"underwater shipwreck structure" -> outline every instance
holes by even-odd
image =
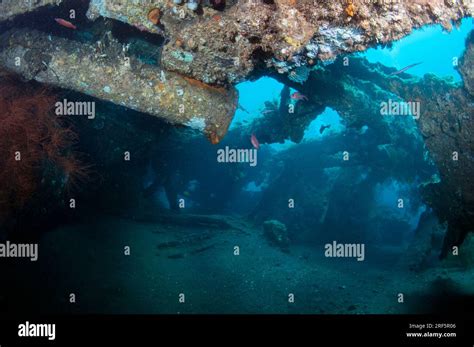
[[[440,173],[441,182],[429,182],[421,188],[425,200],[442,221],[449,224],[441,256],[446,256],[452,246],[461,244],[469,231],[474,230],[474,182],[473,177],[474,167],[473,152],[474,123],[472,117],[474,113],[472,86],[472,54],[474,46],[474,36],[472,32],[466,43],[466,51],[460,62],[458,70],[465,79],[465,83],[461,86],[429,74],[420,79],[407,74],[393,75],[394,71],[379,64],[371,64],[365,58],[351,57],[349,65],[345,66],[343,58],[339,58],[332,64],[312,72],[305,83],[300,84],[291,80],[286,76],[272,74],[275,78],[308,96],[308,102],[296,105],[293,113],[289,113],[289,88],[283,88],[279,107],[269,112],[268,117],[256,119],[251,126],[259,135],[262,142],[275,143],[290,139],[295,142],[301,142],[305,130],[318,114],[327,106],[337,111],[349,127],[360,129],[366,124],[378,134],[375,145],[378,151],[376,155],[381,157],[390,156],[392,162],[399,166],[400,171],[410,171],[402,168],[413,160],[412,154],[401,151],[394,146],[400,139],[400,133],[393,133],[380,114],[380,104],[394,97],[403,100],[415,100],[422,105],[420,115],[415,119],[423,141]],[[337,166],[335,158],[330,155],[326,158],[321,158],[327,167]],[[363,158],[362,163],[370,158]]]
[[[444,248],[444,255],[452,245],[460,245],[468,231],[473,231],[474,212],[472,99],[474,83],[472,79],[473,35],[469,38],[467,50],[458,68],[465,82],[462,88],[430,75],[417,79],[368,62],[361,58],[350,57],[350,64],[343,64],[347,54],[361,51],[378,44],[387,44],[409,34],[414,29],[426,24],[439,23],[448,31],[455,22],[474,14],[474,3],[469,0],[444,1],[410,0],[405,1],[321,0],[149,0],[132,1],[111,0],[91,0],[84,17],[87,22],[86,30],[111,22],[132,27],[143,35],[155,35],[164,38],[160,54],[152,63],[145,63],[130,53],[129,44],[108,35],[97,41],[85,42],[74,37],[57,36],[28,28],[6,31],[0,36],[0,66],[27,79],[78,92],[161,118],[173,124],[185,125],[202,131],[212,143],[219,143],[226,134],[239,103],[235,84],[263,76],[271,76],[285,84],[279,109],[253,124],[263,143],[280,142],[287,138],[297,142],[302,140],[304,129],[327,105],[338,111],[349,126],[359,128],[368,123],[389,136],[389,131],[380,119],[379,103],[391,95],[423,102],[423,111],[417,122],[425,143],[440,171],[441,182],[427,185],[424,189],[427,202],[449,226]],[[38,1],[25,7],[25,2],[5,0],[0,3],[0,20],[5,25],[27,13],[43,8],[68,7],[67,1]],[[310,97],[307,103],[297,103],[295,114],[288,114],[289,86]],[[363,76],[369,75],[375,83],[365,83]],[[458,160],[452,161],[453,151],[459,154]]]
[[[87,17],[92,20],[103,17],[124,22],[142,31],[163,36],[166,40],[157,67],[143,66],[127,54],[127,50],[112,39],[105,48],[98,43],[86,45],[32,31],[18,33],[6,32],[1,37],[1,65],[22,75],[26,78],[75,90],[137,110],[164,118],[173,123],[189,125],[204,131],[213,143],[217,143],[225,134],[236,107],[238,96],[233,88],[234,84],[254,77],[258,70],[276,71],[297,80],[300,71],[321,61],[330,61],[340,54],[361,51],[375,44],[385,44],[404,36],[423,24],[439,23],[450,29],[451,22],[472,14],[474,5],[468,0],[450,2],[421,0],[401,2],[339,0],[335,1],[254,0],[238,1],[149,1],[92,0],[89,5]],[[40,1],[28,7],[24,2],[4,1],[0,4],[1,20],[11,19],[22,13],[32,11],[41,6],[68,5],[57,1]],[[24,58],[24,64],[17,66],[16,57]],[[76,63],[75,70],[67,68]]]

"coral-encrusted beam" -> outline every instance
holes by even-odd
[[[214,87],[176,73],[164,71],[156,66],[147,65],[127,56],[121,44],[112,40],[106,49],[90,44],[84,44],[62,38],[50,37],[46,34],[31,30],[16,30],[4,33],[0,38],[0,65],[26,78],[68,89],[70,89],[118,104],[139,111],[165,119],[171,123],[187,125],[205,133],[212,143],[218,143],[226,133],[237,106],[238,93],[233,87],[225,88]]]
[[[58,5],[63,1],[61,0],[2,0],[0,3],[0,21],[4,20],[9,19],[19,14],[20,14],[32,11],[40,7],[48,5]]]

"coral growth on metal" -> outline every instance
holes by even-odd
[[[154,33],[160,33],[169,39],[163,53],[163,61],[167,69],[191,76],[206,83],[219,84],[231,84],[244,80],[262,63],[282,69],[282,65],[289,66],[302,63],[311,65],[312,60],[332,60],[340,53],[359,51],[378,43],[386,43],[403,37],[422,24],[439,23],[449,29],[452,21],[473,14],[473,1],[427,1],[423,0],[401,1],[373,1],[351,0],[320,1],[306,0],[272,0],[208,1],[156,0],[151,6],[149,1],[92,0],[88,15],[92,19],[101,16],[115,19]],[[150,21],[151,10],[156,18]],[[159,10],[159,24],[157,14]]]

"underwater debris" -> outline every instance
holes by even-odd
[[[277,220],[268,220],[263,223],[264,235],[268,240],[271,244],[275,245],[280,248],[284,252],[289,252],[289,247],[290,243],[286,226],[282,223]]]
[[[197,81],[193,81],[173,72],[166,72],[166,80],[160,79],[162,70],[156,66],[143,64],[139,60],[126,56],[120,43],[111,40],[107,47],[106,58],[99,58],[95,46],[57,37],[50,40],[46,34],[37,31],[23,30],[7,31],[0,37],[0,41],[4,43],[3,49],[0,53],[0,65],[26,78],[91,95],[129,108],[165,119],[174,124],[194,124],[193,120],[199,119],[199,128],[214,143],[219,142],[225,135],[237,107],[237,93],[234,87],[216,88]],[[24,63],[18,66],[14,63],[18,56]],[[75,66],[74,72],[71,72],[70,66]]]
[[[190,253],[193,254],[193,255],[202,253],[214,248],[215,248],[216,245],[215,244],[211,244],[191,251]]]
[[[419,272],[423,271],[433,266],[439,259],[439,255],[441,251],[443,239],[446,232],[446,225],[440,224],[437,217],[433,214],[425,212],[420,217],[420,219],[417,228],[414,233],[414,237],[407,249],[402,261],[403,265],[412,271]]]
[[[156,248],[162,250],[160,249],[174,248],[180,246],[180,243],[177,241],[166,241],[168,242],[164,242],[157,245]]]
[[[171,251],[177,248],[184,249],[193,247],[197,246],[199,248],[193,249],[195,250],[190,252],[193,254],[201,253],[215,246],[211,245],[212,246],[202,246],[202,243],[209,240],[213,238],[216,234],[213,232],[206,231],[201,233],[192,233],[182,236],[177,239],[163,242],[156,245],[156,249],[162,251]],[[186,252],[184,251],[179,254],[186,254]]]
[[[197,255],[205,252],[214,248],[215,248],[216,244],[212,244],[205,246],[197,248],[198,249],[193,249],[187,252],[174,253],[166,256],[169,259],[182,259],[190,255]]]
[[[185,254],[183,253],[175,253],[177,254],[172,254],[167,256],[167,258],[172,259],[180,259],[185,258]]]
[[[177,225],[185,227],[203,228],[210,229],[208,228],[221,230],[234,229],[235,227],[229,223],[228,218],[224,216],[212,215],[205,215],[183,214],[155,214],[153,215],[147,216],[146,221],[151,221],[165,225]]]

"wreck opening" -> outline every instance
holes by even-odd
[[[233,117],[229,130],[232,130],[243,125],[247,125],[257,118],[264,118],[266,115],[261,113],[266,107],[269,102],[277,104],[277,99],[276,97],[283,87],[283,84],[270,77],[262,77],[253,81],[247,81],[237,84],[236,87],[239,93],[239,105]]]
[[[409,70],[410,74],[421,78],[427,73],[434,73],[441,78],[451,76],[455,82],[460,82],[462,78],[456,68],[459,63],[459,58],[462,57],[466,48],[465,42],[469,33],[474,27],[472,20],[465,18],[449,33],[439,25],[427,25],[414,30],[410,35],[402,39],[391,42],[391,47],[376,46],[359,54],[367,58],[370,63],[379,63],[388,67],[393,67],[399,70],[418,60],[423,62],[419,65]],[[436,54],[427,59],[423,56],[419,57],[419,52],[436,52]]]
[[[361,177],[367,178],[367,174],[375,175],[381,184],[395,175],[400,184],[409,184],[410,195],[417,205],[406,221],[412,230],[418,226],[418,221],[422,213],[432,213],[433,203],[426,195],[426,187],[436,187],[444,175],[436,170],[440,166],[437,150],[426,141],[427,125],[434,109],[418,92],[414,102],[409,92],[400,93],[397,80],[412,81],[415,89],[419,88],[431,78],[424,76],[427,69],[433,74],[438,74],[446,79],[446,88],[460,88],[460,77],[457,65],[459,57],[452,58],[452,53],[464,54],[466,38],[473,25],[467,20],[463,20],[450,42],[450,53],[433,58],[425,64],[413,64],[413,74],[406,74],[403,64],[417,59],[416,54],[420,49],[429,50],[430,38],[446,36],[439,25],[418,30],[406,38],[392,44],[391,49],[379,48],[351,56],[337,58],[334,62],[317,67],[302,81],[292,78],[291,73],[269,74],[281,83],[279,100],[267,101],[259,117],[247,117],[251,125],[242,126],[243,130],[252,129],[263,143],[268,145],[269,151],[297,151],[300,145],[318,139],[331,145],[331,135],[335,135],[335,124],[324,118],[327,113],[324,106],[329,106],[344,125],[337,130],[347,137],[359,138],[355,143],[361,144],[365,142],[376,147],[376,151],[355,147],[340,149],[340,153],[353,154],[359,160],[365,156],[371,157],[376,156],[386,162],[382,170],[375,170],[369,164],[368,169]],[[450,100],[449,92],[440,86],[441,99],[445,102]],[[384,112],[384,104],[400,106],[390,112]],[[393,53],[402,50],[404,54],[397,54],[399,61],[393,59]],[[374,89],[367,89],[371,82],[379,85]],[[292,96],[303,95],[295,104]],[[405,112],[403,107],[416,105]],[[453,77],[446,78],[446,71]],[[409,170],[408,161],[414,166]],[[417,46],[420,39],[424,43]],[[248,183],[258,187],[253,181]],[[251,189],[255,194],[259,189]],[[336,124],[340,121],[334,118]],[[341,73],[345,68],[346,74]]]
[[[29,200],[18,213],[9,208],[0,210],[0,236],[42,239],[46,267],[55,263],[59,275],[72,274],[57,283],[41,276],[51,268],[36,273],[37,284],[19,281],[18,286],[32,295],[21,301],[25,312],[33,308],[64,311],[64,303],[54,295],[73,287],[90,293],[90,307],[122,311],[121,300],[126,296],[128,311],[185,312],[345,313],[418,312],[414,305],[399,305],[390,295],[394,283],[411,296],[437,275],[465,285],[462,272],[472,266],[473,194],[473,97],[472,66],[474,39],[472,22],[465,20],[448,34],[435,26],[410,33],[413,27],[435,22],[446,28],[472,10],[471,4],[438,2],[302,1],[198,1],[194,0],[154,1],[93,0],[81,2],[77,20],[68,16],[72,1],[39,0],[26,9],[23,2],[0,0],[0,89],[5,88],[4,69],[25,79],[24,85],[51,85],[59,100],[94,104],[94,116],[77,111],[70,127],[59,128],[49,122],[29,123],[25,112],[18,112],[19,118],[8,115],[8,130],[2,141],[23,141],[27,133],[37,157],[39,175],[15,175],[21,168],[10,154],[13,170],[1,172],[26,186]],[[113,272],[119,262],[128,278],[141,278],[126,288],[133,296],[111,288],[124,288],[120,276],[106,276],[103,287],[95,288],[96,279]],[[196,288],[216,296],[202,296],[190,305],[179,305],[168,299],[183,289],[191,293]],[[325,246],[346,245],[367,253],[359,256],[325,256]],[[25,94],[49,121],[59,115],[47,113],[49,99]],[[0,92],[1,103],[21,107],[21,84],[14,96]],[[288,305],[284,297],[288,288],[302,288],[295,306]],[[121,258],[124,245],[132,244],[135,257]],[[17,291],[0,288],[0,303]],[[66,186],[73,181],[82,181],[72,193]],[[56,291],[36,289],[44,281]],[[90,168],[99,179],[87,183]],[[76,273],[94,280],[77,282]],[[54,229],[43,221],[54,215]],[[9,196],[2,195],[0,205],[9,203]],[[62,137],[77,139],[73,146]],[[450,278],[445,269],[456,269]],[[335,301],[326,303],[315,295]],[[73,158],[87,158],[83,164]],[[115,299],[103,303],[106,295]],[[20,273],[11,267],[8,274]]]

